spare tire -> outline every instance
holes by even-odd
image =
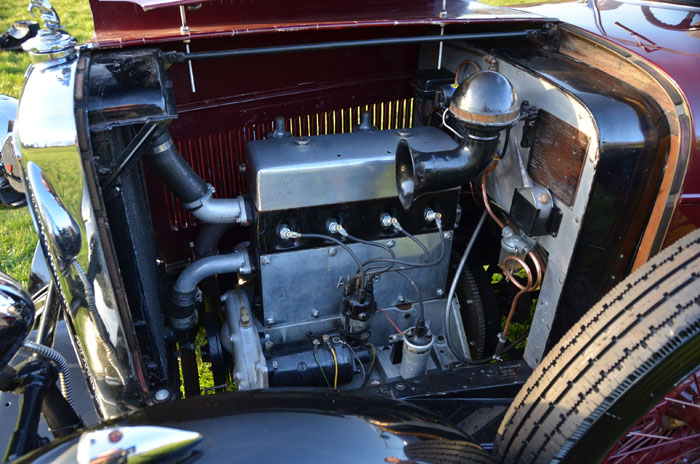
[[[509,408],[499,428],[495,444],[496,457],[503,463],[578,462],[600,462],[637,421],[671,390],[675,385],[700,367],[700,231],[695,231],[666,249],[618,285],[580,319],[546,356],[522,388]]]

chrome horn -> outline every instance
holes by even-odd
[[[516,94],[511,84],[502,74],[492,71],[480,71],[473,74],[460,85],[453,95],[449,110],[456,120],[459,127],[455,129],[449,128],[462,139],[459,146],[452,150],[433,152],[422,152],[411,148],[407,140],[402,139],[397,146],[395,162],[396,180],[398,195],[404,209],[408,210],[415,199],[425,193],[459,187],[480,175],[492,161],[499,142],[500,132],[517,122],[520,112]]]
[[[0,270],[0,369],[5,367],[22,346],[31,329],[34,320],[35,310],[33,303],[30,297],[20,284]]]

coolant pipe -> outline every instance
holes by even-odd
[[[218,244],[222,237],[234,224],[228,223],[208,223],[203,225],[197,237],[195,244],[195,256],[199,259],[217,254],[218,248]]]
[[[195,217],[204,223],[235,223],[246,225],[249,221],[250,216],[247,211],[245,199],[241,196],[234,198],[221,199],[213,198],[214,188],[200,177],[180,155],[170,134],[164,126],[155,130],[150,148],[145,157],[150,166],[167,186],[180,200],[185,208]]]
[[[415,199],[426,193],[459,187],[480,175],[492,161],[499,143],[499,133],[468,133],[457,148],[445,151],[429,152],[422,152],[412,148],[406,140],[402,139],[397,146],[395,167],[396,171],[396,181],[399,198],[404,209],[408,210]]]
[[[178,331],[187,331],[197,323],[195,308],[197,284],[208,277],[218,274],[235,273],[248,274],[252,272],[251,262],[247,249],[248,241],[238,245],[232,253],[216,255],[198,259],[188,266],[179,276],[173,288],[171,299],[172,305],[170,317],[171,326]]]

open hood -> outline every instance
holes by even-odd
[[[129,45],[158,43],[201,38],[224,37],[272,32],[307,31],[390,26],[420,26],[502,21],[532,21],[541,16],[510,9],[492,7],[480,3],[467,1],[447,2],[446,11],[442,11],[442,1],[396,0],[373,0],[343,1],[331,0],[290,2],[286,0],[268,0],[253,2],[234,0],[215,1],[173,0],[135,0],[125,1],[103,0],[90,0],[95,26],[96,40],[101,47],[117,47]]]

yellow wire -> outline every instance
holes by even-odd
[[[337,388],[338,376],[338,363],[336,354],[334,349],[330,344],[329,347],[333,356],[334,360],[335,368],[334,387],[332,388],[336,389]]]
[[[371,371],[376,359],[376,350],[373,344],[370,343],[365,346],[369,346],[371,348],[373,355],[373,357],[370,365],[368,369],[367,375],[368,375],[372,372]]]

